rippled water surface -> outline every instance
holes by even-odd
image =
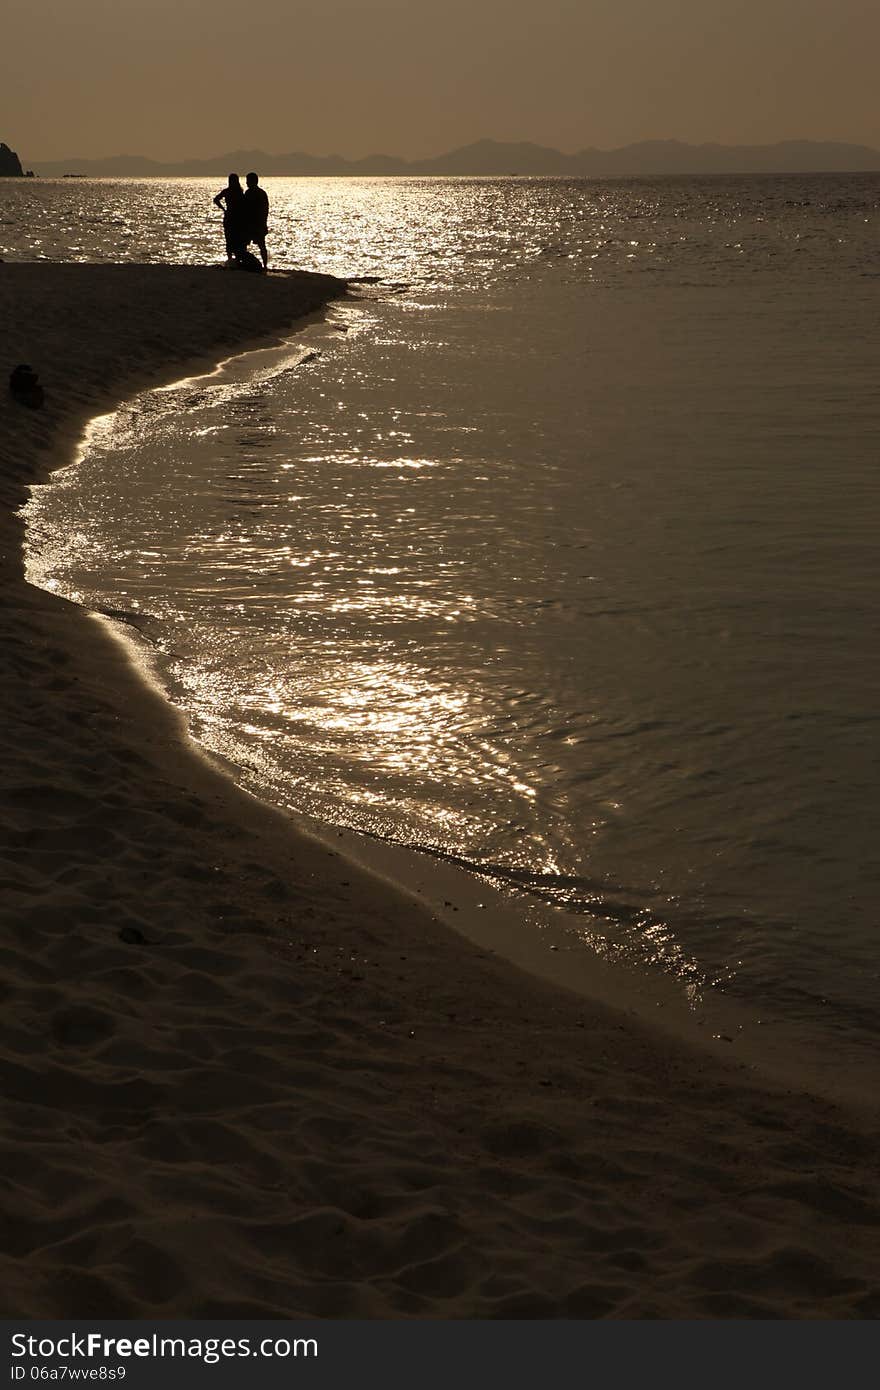
[[[584,944],[664,968],[697,992],[712,985],[821,1037],[870,1051],[878,1032],[877,684],[878,180],[850,177],[596,183],[547,180],[270,180],[272,262],[378,278],[284,349],[232,362],[215,375],[142,396],[93,426],[82,461],[36,495],[30,508],[32,573],[91,604],[134,612],[159,648],[167,679],[204,741],[239,762],[253,786],[325,818],[462,859],[555,904]],[[221,260],[210,180],[74,182],[16,184],[3,212],[0,253],[7,258]]]

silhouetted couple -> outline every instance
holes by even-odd
[[[216,195],[213,201],[224,213],[223,221],[226,246],[227,260],[244,266],[248,266],[248,258],[256,260],[247,249],[251,242],[255,243],[260,253],[263,270],[267,267],[266,239],[269,203],[265,191],[259,186],[257,173],[251,172],[246,175],[247,188],[243,191],[238,175],[234,173],[229,174],[227,186]]]

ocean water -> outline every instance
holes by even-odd
[[[142,395],[92,426],[81,460],[35,494],[29,508],[31,577],[91,606],[131,613],[152,642],[164,680],[201,740],[237,763],[248,786],[316,817],[451,859],[555,910],[576,946],[667,977],[698,1007],[722,993],[869,1074],[880,1031],[877,644],[879,179],[870,176],[593,182],[549,180],[269,180],[272,262],[370,279],[283,348],[232,361],[215,374]],[[0,220],[0,257],[220,262],[224,258],[211,181],[29,181],[11,186]]]

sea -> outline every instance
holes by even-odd
[[[528,903],[552,918],[571,952],[612,961],[711,1016],[715,1000],[825,1056],[842,1077],[875,1079],[880,1037],[878,527],[880,416],[880,175],[790,176],[593,181],[544,178],[268,179],[271,267],[327,271],[353,280],[350,295],[279,345],[226,362],[216,372],[138,395],[90,426],[79,459],[34,493],[27,509],[29,577],[98,611],[126,614],[149,640],[160,679],[203,745],[230,761],[250,790],[311,818],[454,865],[510,897],[512,932],[530,932]],[[222,225],[211,200],[224,180],[35,180],[4,182],[0,242],[2,259],[222,264]]]

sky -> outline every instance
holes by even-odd
[[[571,152],[591,146],[610,148],[644,139],[762,143],[795,138],[841,140],[880,146],[880,103],[876,98],[876,65],[880,42],[880,6],[871,0],[370,0],[5,0],[0,59],[0,139],[14,147],[28,168],[43,160],[139,153],[160,160],[206,157],[237,149],[361,156],[377,152],[425,158],[480,138],[530,140]]]

